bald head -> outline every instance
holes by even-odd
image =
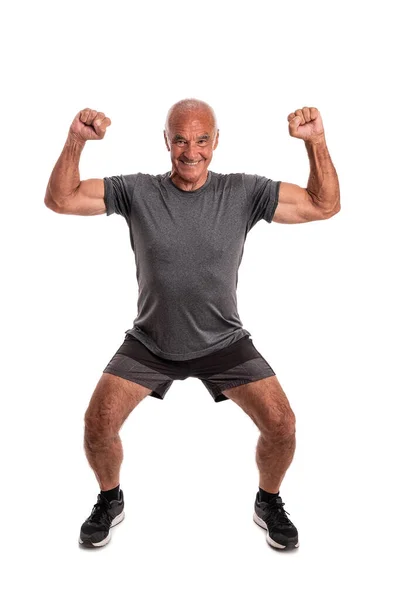
[[[167,149],[170,153],[172,166],[170,177],[177,186],[186,191],[192,191],[202,186],[208,178],[208,167],[212,159],[213,151],[218,147],[219,133],[214,111],[206,102],[191,98],[177,102],[169,109],[165,123],[164,138]]]
[[[212,127],[214,138],[216,134],[218,127],[215,113],[211,106],[205,102],[194,98],[190,98],[181,100],[172,105],[167,114],[165,125],[165,131],[169,137],[175,123],[184,120],[194,118],[199,115],[208,120]]]

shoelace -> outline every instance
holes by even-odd
[[[293,526],[293,524],[290,520],[286,515],[291,514],[282,507],[286,504],[279,498],[275,498],[268,503],[264,503],[269,509],[266,516],[266,521],[269,527],[279,527],[281,528],[289,526]]]
[[[98,495],[98,502],[94,505],[90,516],[90,520],[95,523],[104,525],[109,527],[112,521],[112,517],[107,513],[108,504],[106,500]]]

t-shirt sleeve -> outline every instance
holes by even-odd
[[[249,205],[249,213],[248,231],[262,218],[271,224],[278,202],[280,181],[275,181],[266,177],[257,175],[242,174],[246,194]]]
[[[109,216],[114,213],[121,215],[127,219],[130,217],[134,195],[134,189],[138,173],[132,175],[117,175],[103,178],[105,190],[104,195],[104,200],[106,208],[106,214]]]

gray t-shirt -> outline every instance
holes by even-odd
[[[170,179],[171,172],[155,175],[141,173],[104,177],[107,216],[116,213],[124,217],[129,227],[131,244],[135,257],[138,290],[137,315],[129,332],[155,354],[167,360],[187,360],[204,356],[223,348],[245,336],[251,335],[243,326],[238,314],[236,294],[238,275],[246,237],[251,228],[261,219],[271,222],[277,205],[280,183],[262,176],[241,173],[221,174],[208,170],[208,180],[196,191],[182,191]]]

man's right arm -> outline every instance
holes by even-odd
[[[75,116],[62,152],[51,174],[47,187],[44,201],[46,206],[57,213],[89,216],[103,214],[107,211],[104,199],[105,188],[103,179],[91,179],[80,181],[79,166],[80,156],[87,139],[103,139],[106,127],[112,122],[103,114],[86,108]]]

